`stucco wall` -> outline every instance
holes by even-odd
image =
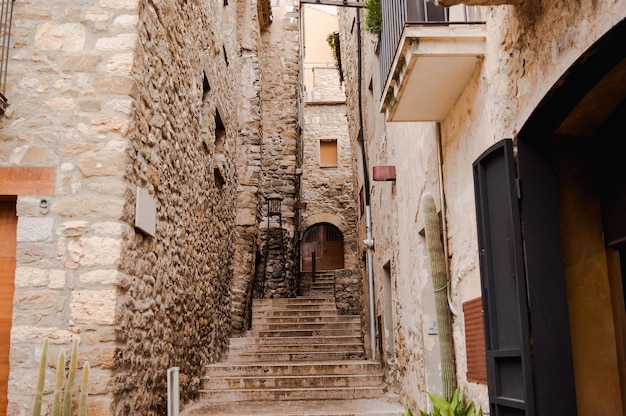
[[[609,0],[564,3],[546,1],[528,2],[518,6],[479,7],[478,14],[486,21],[487,33],[485,58],[446,118],[441,124],[443,183],[446,205],[443,215],[446,219],[453,308],[458,312],[454,319],[457,377],[466,397],[476,400],[484,409],[487,404],[487,387],[467,381],[464,324],[462,314],[462,303],[480,296],[472,165],[473,161],[490,145],[506,137],[515,137],[532,111],[567,68],[597,39],[626,15],[626,3]],[[396,368],[389,365],[389,377],[398,381],[403,400],[415,407],[427,407],[424,390],[435,391],[439,390],[436,339],[424,329],[433,317],[428,301],[432,294],[429,284],[429,267],[420,231],[419,199],[425,190],[438,196],[436,149],[436,131],[433,124],[386,124],[379,113],[378,64],[375,53],[376,39],[367,36],[363,42],[364,69],[362,82],[366,141],[370,166],[378,164],[396,165],[398,179],[393,183],[372,184],[372,211],[375,245],[374,257],[377,312],[383,306],[382,285],[378,279],[382,265],[391,260],[395,319]],[[345,70],[351,136],[354,141],[358,127],[356,53],[355,35],[351,31],[355,12],[348,11],[341,13],[342,65]]]

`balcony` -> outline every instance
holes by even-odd
[[[382,2],[382,29],[379,56],[382,90],[380,111],[385,113],[387,121],[443,121],[485,56],[485,24],[477,21],[477,7],[461,5],[448,8],[440,8],[425,0],[395,0]]]

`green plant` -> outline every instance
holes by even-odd
[[[339,58],[337,52],[337,46],[335,41],[336,37],[336,33],[331,33],[327,35],[326,40],[331,50],[334,60],[336,67],[339,67]]]
[[[42,399],[43,395],[47,357],[48,345],[49,343],[48,338],[44,338],[42,353],[40,361],[37,386],[33,408],[33,416],[39,416],[41,412]]]
[[[72,396],[78,358],[78,339],[74,339],[70,362],[70,366],[66,383],[63,389],[65,377],[65,362],[66,358],[65,351],[61,350],[58,357],[52,409],[52,416],[70,416],[71,412]],[[42,355],[40,361],[37,387],[33,409],[33,416],[41,416],[41,411],[46,368],[48,347],[49,341],[45,338],[43,344]],[[79,404],[79,416],[86,416],[86,406],[88,390],[89,362],[84,362]]]
[[[366,9],[364,19],[364,29],[369,32],[377,36],[381,34],[382,21],[381,0],[366,0]]]
[[[459,400],[459,388],[457,388],[449,401],[442,397],[432,393],[427,393],[433,405],[433,410],[430,414],[420,410],[420,416],[483,416],[482,410],[480,408],[476,414],[475,402],[471,401],[468,405]],[[410,412],[409,415],[404,416],[411,416]]]
[[[448,304],[447,291],[448,286],[447,265],[441,240],[440,218],[437,213],[433,195],[427,192],[422,196],[420,209],[423,212],[425,235],[431,269],[431,278],[433,286],[439,336],[439,343],[441,362],[441,372],[443,396],[447,398],[451,398],[457,386],[455,369],[454,350],[452,334],[452,321]]]

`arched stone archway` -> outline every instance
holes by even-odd
[[[329,223],[321,223],[308,227],[304,233],[301,246],[301,257],[302,261],[301,270],[305,272],[324,270],[330,270],[343,269],[345,264],[344,257],[344,240],[342,232],[335,226]]]

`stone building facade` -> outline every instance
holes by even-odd
[[[299,57],[297,6],[296,2],[172,1],[117,0],[33,2],[15,2],[5,95],[10,105],[0,120],[0,198],[16,243],[3,265],[2,284],[15,292],[2,306],[11,315],[1,358],[12,365],[1,369],[8,378],[8,401],[0,400],[10,415],[30,415],[43,337],[51,341],[50,358],[80,338],[80,363],[90,362],[89,415],[162,414],[165,410],[167,367],[179,366],[182,400],[187,401],[197,396],[204,364],[220,359],[233,329],[241,328],[243,316],[237,302],[244,303],[262,250],[265,197],[274,192],[281,194],[287,251],[294,252],[297,222],[294,207],[299,184],[296,169],[299,162]],[[295,264],[288,263],[284,280],[294,279]],[[47,386],[54,376],[49,368]]]
[[[440,103],[428,96],[428,83],[440,86],[454,84],[444,65],[420,67],[420,24],[410,23],[394,45],[390,73],[381,73],[382,45],[377,36],[364,33],[359,49],[356,10],[344,10],[340,13],[342,67],[345,75],[351,141],[358,150],[359,104],[363,106],[366,157],[357,161],[371,175],[374,166],[394,166],[398,176],[393,182],[371,182],[370,189],[374,246],[375,308],[386,327],[378,335],[389,378],[397,382],[403,398],[413,411],[429,407],[426,391],[441,392],[440,359],[433,294],[427,250],[420,201],[425,192],[434,195],[443,226],[442,242],[447,251],[450,305],[453,327],[455,374],[463,396],[496,415],[513,405],[512,414],[622,413],[625,406],[623,265],[615,257],[621,251],[611,214],[617,205],[610,196],[623,194],[623,176],[610,150],[614,144],[608,130],[623,113],[623,48],[626,7],[622,1],[569,2],[531,1],[489,5],[496,2],[480,1],[468,12],[479,22],[466,25],[478,30],[483,48],[454,99],[440,118],[423,114]],[[494,283],[513,281],[491,277],[490,246],[479,245],[480,223],[502,211],[481,217],[480,168],[510,137],[520,186],[519,199],[509,205],[520,211],[521,243],[509,243],[523,252],[514,262],[522,268],[521,280],[511,289],[524,300],[503,301],[507,305],[518,305],[514,311],[501,310],[504,293],[490,294]],[[494,317],[519,325],[519,355],[497,350],[497,334],[506,330],[496,326]],[[429,53],[448,59],[445,39]],[[412,99],[407,118],[397,122],[404,100]],[[419,88],[406,83],[414,75],[428,81]],[[481,310],[485,312],[488,334],[485,340]],[[358,50],[362,50],[362,72],[359,78]],[[458,34],[445,33],[441,38],[459,39]],[[504,376],[514,384],[497,385]],[[510,247],[504,240],[492,247]],[[606,399],[601,404],[592,398],[599,395]],[[594,325],[583,316],[596,316]],[[512,385],[519,386],[515,392],[505,390]],[[469,313],[476,304],[479,315]],[[512,371],[507,374],[497,373],[502,368]],[[365,235],[362,221],[360,241]],[[592,333],[597,342],[588,342]]]
[[[301,220],[300,236],[303,246],[312,243],[304,240],[319,227],[328,227],[340,233],[343,244],[341,253],[342,261],[337,264],[324,266],[324,259],[316,258],[318,265],[335,270],[335,291],[339,309],[344,313],[362,314],[362,294],[359,256],[357,242],[357,207],[355,203],[357,196],[354,179],[354,156],[349,138],[344,87],[332,48],[326,40],[338,30],[338,16],[335,8],[305,5],[303,9],[304,81],[304,120],[303,157],[301,187],[301,202],[306,204],[299,212]],[[322,247],[323,241],[316,241],[318,248]],[[303,258],[302,264],[311,260]],[[302,269],[311,272],[308,267]]]
[[[249,309],[252,296],[290,297],[295,295],[298,247],[296,230],[298,226],[295,205],[300,189],[298,172],[301,164],[300,110],[300,39],[299,4],[293,0],[272,1],[272,21],[265,22],[260,32],[244,36],[242,42],[242,53],[245,58],[242,68],[242,81],[254,87],[244,89],[244,93],[239,99],[240,111],[243,115],[242,140],[236,157],[240,175],[238,194],[237,227],[240,235],[236,250],[235,274],[232,286],[232,308],[233,330],[236,333],[246,329],[250,318]],[[276,198],[280,200],[281,225],[277,221],[278,217],[270,215],[268,227],[268,198]]]

